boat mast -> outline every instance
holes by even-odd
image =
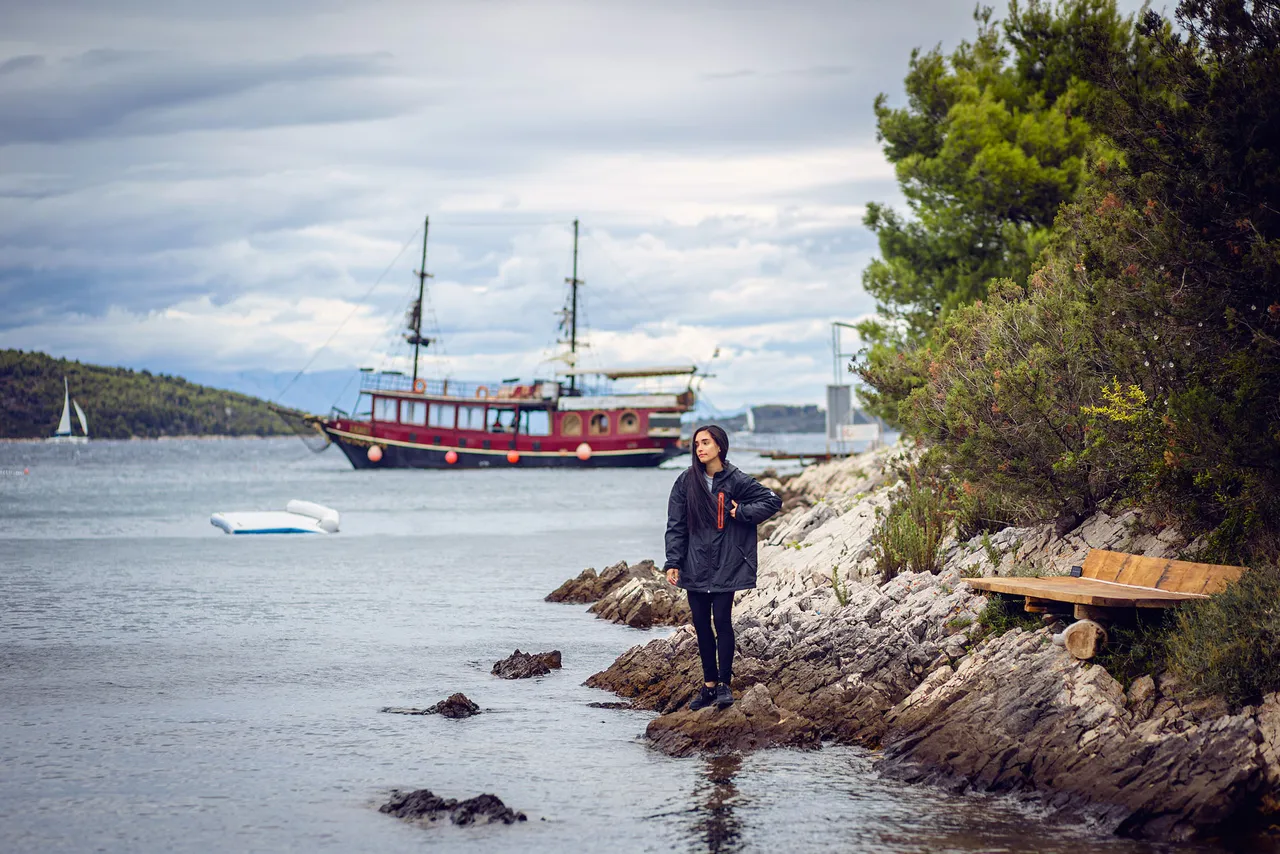
[[[415,272],[419,280],[419,287],[416,316],[416,326],[413,337],[414,349],[413,369],[412,374],[413,386],[416,386],[418,375],[419,349],[422,342],[421,330],[423,311],[423,304],[425,285],[425,279],[432,277],[426,270],[427,247],[429,227],[429,216],[425,216],[424,221],[424,233],[420,268]]]
[[[575,218],[574,222],[573,267],[572,277],[566,280],[571,286],[570,331],[570,368],[576,368],[576,360],[574,356],[576,352],[577,310],[578,288],[583,282],[578,277],[579,220]],[[570,395],[576,390],[576,374],[570,374]]]

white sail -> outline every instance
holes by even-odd
[[[72,403],[75,410],[81,428],[84,435],[88,437],[87,419],[83,410],[78,403],[73,398]]]
[[[69,389],[66,378],[64,376],[64,406],[59,424],[55,435],[69,435],[71,432],[70,407]]]

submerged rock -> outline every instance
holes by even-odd
[[[427,715],[438,714],[447,718],[465,718],[480,713],[480,707],[471,701],[463,694],[459,692],[427,708],[398,707],[383,707],[379,711],[385,713],[412,715]]]
[[[426,788],[410,792],[392,791],[389,801],[380,807],[379,811],[406,821],[424,824],[434,824],[446,818],[456,825],[486,824],[500,822],[506,824],[527,821],[525,813],[511,810],[496,795],[484,794],[462,801],[441,798]]]
[[[512,655],[494,664],[491,673],[505,679],[517,679],[548,675],[552,669],[561,669],[561,652],[557,650],[535,654],[523,653],[517,648]]]
[[[657,749],[670,756],[687,756],[696,753],[718,754],[734,752],[745,752],[768,747],[816,748],[821,745],[818,729],[810,720],[789,710],[780,708],[771,699],[765,685],[757,684],[750,688],[730,707],[723,709],[712,706],[696,711],[685,709],[666,714],[652,720],[646,728],[646,735]]]

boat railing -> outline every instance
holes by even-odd
[[[432,396],[474,399],[484,399],[489,398],[502,399],[526,397],[535,397],[535,387],[541,394],[541,389],[531,384],[526,386],[500,383],[466,382],[448,379],[428,379],[419,377],[416,392]],[[415,392],[415,384],[411,376],[395,373],[364,373],[361,379],[361,392],[389,391],[394,392]]]

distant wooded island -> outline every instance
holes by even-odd
[[[190,435],[262,436],[291,434],[288,426],[260,398],[191,383],[179,377],[121,368],[92,365],[65,359],[56,359],[44,353],[8,349],[0,351],[0,439],[44,438],[54,433],[63,404],[63,376],[67,378],[73,395],[86,412],[92,438],[124,439]]]

